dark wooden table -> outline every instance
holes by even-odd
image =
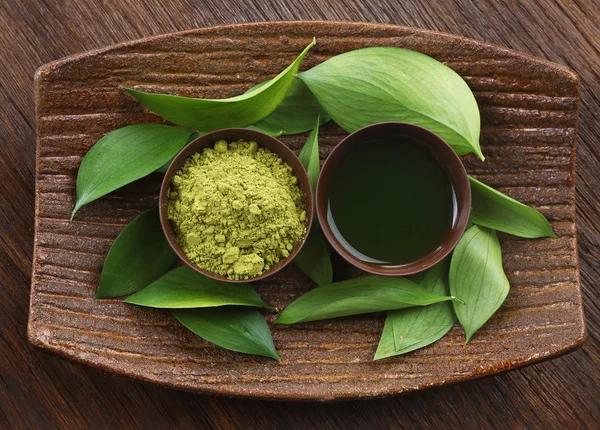
[[[152,1],[75,0],[67,1],[25,0],[0,0],[0,267],[0,428],[393,428],[402,427],[597,428],[600,424],[600,192],[600,93],[600,3],[596,0],[559,1],[459,0],[416,1],[368,0],[312,0]],[[385,399],[331,404],[285,403],[217,398],[169,390],[111,375],[52,356],[30,347],[26,336],[33,239],[35,140],[33,74],[37,67],[54,59],[109,44],[163,33],[225,23],[303,19],[371,21],[414,26],[462,35],[527,52],[571,67],[581,75],[582,95],[577,162],[577,194],[580,262],[589,338],[583,348],[567,356],[502,375],[414,395]]]

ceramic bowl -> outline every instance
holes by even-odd
[[[397,122],[386,122],[367,126],[349,135],[336,146],[330,154],[324,164],[317,184],[316,199],[317,215],[324,234],[331,245],[344,259],[353,265],[367,272],[380,275],[393,276],[403,276],[413,274],[427,269],[439,262],[451,252],[457,244],[464,232],[470,215],[471,205],[471,193],[468,177],[462,162],[452,148],[437,135],[421,127],[412,124]],[[440,162],[445,169],[453,187],[456,199],[457,215],[452,227],[438,248],[429,254],[415,261],[400,265],[385,265],[364,261],[358,258],[343,245],[333,232],[328,217],[328,190],[331,177],[343,156],[353,150],[356,145],[364,142],[376,136],[394,137],[398,135],[398,145],[404,144],[402,137],[409,137],[426,147]],[[360,229],[360,224],[355,227]]]
[[[169,244],[177,255],[184,263],[198,272],[210,278],[221,281],[235,283],[249,282],[263,279],[276,273],[293,260],[305,242],[311,227],[314,213],[313,194],[307,173],[297,156],[284,144],[279,140],[262,132],[243,128],[229,128],[208,133],[189,143],[173,160],[165,175],[160,189],[159,206],[161,225]],[[298,179],[298,184],[304,196],[304,202],[306,209],[306,233],[291,251],[288,257],[282,259],[267,271],[259,276],[243,280],[233,280],[221,275],[216,274],[201,268],[188,259],[181,247],[177,242],[174,230],[168,215],[169,191],[173,177],[181,168],[188,158],[206,148],[211,147],[219,140],[224,140],[228,142],[233,142],[241,140],[248,141],[256,141],[259,147],[265,148],[276,154],[285,162],[291,166]]]

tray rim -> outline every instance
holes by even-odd
[[[35,325],[39,322],[32,317],[34,307],[33,302],[35,273],[37,268],[35,261],[38,245],[39,203],[38,198],[37,163],[39,152],[39,112],[40,84],[45,74],[62,66],[85,60],[89,57],[103,54],[119,49],[133,47],[142,43],[169,40],[185,35],[202,33],[210,31],[246,28],[250,31],[260,30],[261,27],[296,26],[307,24],[327,27],[339,25],[399,30],[403,29],[417,34],[438,36],[451,40],[473,43],[551,68],[566,75],[575,85],[576,107],[575,136],[573,146],[573,157],[575,161],[578,144],[578,138],[580,101],[580,80],[577,72],[566,66],[539,57],[493,44],[453,34],[407,26],[368,22],[307,20],[277,21],[253,22],[210,26],[151,36],[110,45],[67,56],[42,65],[35,71],[34,78],[36,129],[36,153],[35,216],[33,258],[27,333],[28,339],[31,345],[42,350],[73,361],[116,374],[168,388],[227,397],[263,400],[288,401],[336,401],[381,398],[397,395],[405,395],[428,389],[469,381],[518,369],[565,355],[580,348],[588,336],[585,318],[579,261],[577,217],[575,212],[574,225],[575,257],[577,262],[576,281],[578,287],[580,318],[578,322],[580,330],[570,344],[563,344],[543,355],[529,359],[496,361],[493,366],[475,369],[467,375],[452,376],[441,382],[424,383],[406,390],[400,390],[392,388],[379,390],[375,393],[362,396],[349,392],[318,395],[291,393],[284,394],[265,392],[254,394],[235,389],[234,384],[227,388],[220,386],[211,386],[195,389],[176,383],[152,379],[142,372],[128,372],[101,362],[95,362],[80,355],[70,353],[52,345]],[[573,175],[576,179],[576,163],[574,163]],[[572,188],[577,189],[575,180]]]
[[[117,43],[66,56],[41,65],[34,74],[34,86],[44,72],[75,61],[79,61],[93,55],[103,54],[115,50],[134,46],[140,43],[159,41],[205,31],[224,30],[247,27],[251,30],[265,26],[279,26],[307,24],[322,26],[341,25],[348,25],[369,28],[376,27],[394,29],[404,29],[426,35],[434,35],[465,42],[476,42],[480,45],[502,51],[508,54],[535,61],[563,72],[571,74],[573,79],[577,81],[578,95],[579,97],[579,75],[575,70],[567,66],[536,56],[491,43],[485,42],[459,35],[414,27],[392,24],[362,21],[342,21],[308,20],[284,21],[269,21],[228,24],[210,26],[161,34]]]

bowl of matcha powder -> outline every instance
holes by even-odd
[[[229,282],[245,282],[264,278],[277,272],[293,259],[304,243],[313,220],[313,196],[307,173],[296,155],[278,139],[258,131],[247,129],[225,129],[206,134],[188,144],[175,158],[166,173],[161,188],[159,205],[162,227],[171,246],[179,257],[190,267],[211,278]]]

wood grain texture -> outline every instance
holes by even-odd
[[[1,327],[0,338],[0,423],[3,427],[120,428],[170,427],[193,428],[304,428],[308,427],[333,428],[439,427],[444,426],[531,428],[594,427],[598,421],[600,382],[598,336],[600,313],[598,296],[600,233],[598,162],[600,151],[595,117],[600,113],[600,101],[593,92],[598,83],[598,4],[594,2],[504,1],[491,4],[460,0],[448,2],[379,2],[340,0],[323,9],[310,0],[295,2],[268,1],[215,3],[169,1],[169,9],[157,2],[75,2],[52,4],[30,1],[10,1],[0,4],[0,56],[0,106],[2,178],[1,207],[3,216],[0,274]],[[378,21],[417,26],[459,34],[525,51],[574,68],[582,78],[582,103],[579,133],[577,193],[580,262],[589,338],[581,350],[560,359],[495,377],[400,398],[326,405],[228,400],[168,390],[116,377],[40,353],[27,346],[26,326],[33,237],[34,137],[33,73],[39,65],[62,56],[113,43],[166,32],[225,23],[276,19],[333,19]]]
[[[305,22],[238,25],[202,29],[137,41],[57,61],[41,67],[36,74],[37,132],[36,229],[28,338],[35,345],[79,361],[133,377],[183,389],[258,398],[321,400],[385,396],[476,378],[559,355],[578,347],[584,339],[584,327],[576,247],[574,169],[579,86],[576,74],[564,67],[467,39],[403,27],[368,24]],[[161,121],[122,91],[123,87],[204,98],[224,98],[238,94],[281,71],[315,35],[318,42],[302,64],[304,70],[344,51],[371,46],[398,46],[422,52],[448,64],[465,78],[479,102],[482,119],[482,149],[489,156],[484,164],[472,155],[463,159],[470,174],[543,212],[560,238],[535,240],[504,238],[504,264],[512,289],[506,304],[467,346],[458,327],[432,346],[408,355],[372,362],[382,328],[381,315],[271,328],[281,363],[224,351],[182,329],[167,312],[138,308],[113,300],[94,300],[103,261],[116,234],[140,212],[157,203],[156,175],[90,204],[79,211],[74,222],[68,222],[75,198],[75,179],[82,157],[99,138],[118,127],[133,123]],[[297,268],[288,266],[274,276],[254,283],[262,298],[280,309],[314,286]],[[320,129],[321,154],[324,159],[345,134],[334,123]],[[291,148],[298,149],[307,136],[282,137]],[[351,270],[349,266],[338,266],[337,273]]]

